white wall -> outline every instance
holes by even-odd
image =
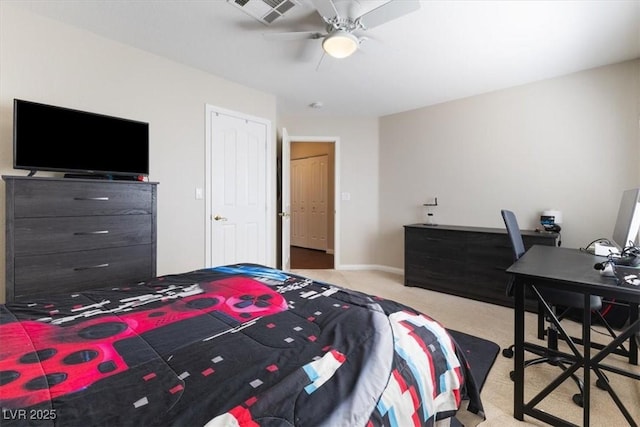
[[[600,237],[611,237],[622,190],[640,185],[640,59],[501,91],[380,118],[380,226],[378,263],[403,268],[403,224],[425,222],[423,205],[437,195],[439,206],[434,209],[435,223],[491,227],[504,227],[499,212],[504,207],[515,211],[522,228],[536,228],[541,210],[552,208],[563,211],[563,247],[581,247]]]
[[[375,250],[378,240],[378,198],[379,174],[378,119],[373,117],[306,117],[284,116],[279,118],[279,127],[285,127],[291,136],[305,136],[340,137],[340,153],[336,152],[340,162],[339,169],[340,192],[350,193],[350,201],[339,201],[340,222],[340,232],[338,245],[339,251],[337,262],[339,268],[359,268],[364,265],[372,265],[375,260]]]
[[[160,182],[158,190],[158,274],[181,272],[204,267],[204,200],[194,200],[195,187],[204,187],[205,103],[268,119],[275,125],[276,115],[276,100],[274,96],[247,88],[134,48],[105,39],[88,32],[37,15],[0,1],[0,173],[23,175],[27,172],[12,170],[12,98],[19,98],[150,122],[150,180]],[[3,181],[0,185],[0,259],[0,301],[4,301],[5,195]]]

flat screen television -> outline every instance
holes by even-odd
[[[149,127],[148,123],[18,99],[14,99],[14,123],[13,139],[14,145],[13,168],[18,169],[30,170],[32,174],[38,171],[57,171],[80,175],[126,177],[149,176]]]

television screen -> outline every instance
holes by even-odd
[[[147,123],[28,101],[14,99],[14,168],[35,171],[39,170],[111,175],[149,175],[149,127]]]

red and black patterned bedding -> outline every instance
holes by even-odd
[[[469,410],[482,416],[482,405],[466,363],[444,328],[438,322],[403,305],[284,272],[252,264],[241,264],[160,277],[137,285],[96,290],[0,305],[0,387],[1,425],[112,426],[323,426],[427,426],[454,415],[463,400],[469,400]]]

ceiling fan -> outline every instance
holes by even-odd
[[[419,0],[391,0],[373,9],[361,14],[361,3],[357,0],[311,0],[312,4],[326,24],[325,32],[311,31],[276,33],[264,33],[264,37],[271,40],[303,40],[308,39],[315,40],[322,39],[322,46],[325,53],[335,58],[345,58],[356,52],[365,37],[358,36],[357,32],[368,30],[415,11],[420,8]]]

